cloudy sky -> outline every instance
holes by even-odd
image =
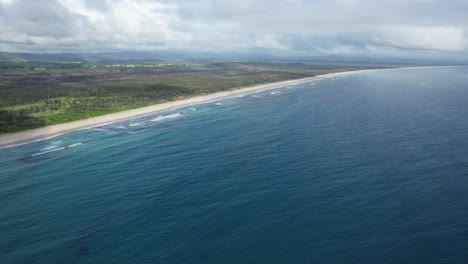
[[[251,53],[260,52],[274,54],[278,56],[307,56],[326,55],[371,56],[463,58],[468,55],[468,0],[277,0],[175,0],[170,1],[154,0],[0,0],[0,51],[50,52],[77,52],[131,50],[161,50],[191,52],[230,53]]]

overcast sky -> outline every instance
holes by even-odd
[[[468,54],[468,0],[277,0],[189,0],[169,1],[147,0],[0,0],[0,51],[67,52],[110,51],[121,50],[164,50],[189,52],[244,53],[264,52],[282,56],[299,56],[332,55],[416,57],[463,57]]]

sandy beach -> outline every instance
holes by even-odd
[[[259,85],[233,90],[198,96],[186,99],[178,100],[145,107],[104,115],[82,120],[74,121],[62,124],[53,125],[41,128],[28,130],[16,133],[0,135],[0,147],[23,143],[47,138],[77,130],[102,124],[140,116],[159,111],[167,110],[178,107],[200,103],[207,102],[225,97],[261,90],[276,88],[279,86],[289,85],[321,78],[328,78],[351,73],[369,71],[371,70],[360,70],[358,71],[350,71],[320,75],[304,78],[277,82]]]

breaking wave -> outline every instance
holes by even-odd
[[[82,145],[82,143],[74,143],[76,144],[67,145],[63,147],[55,148],[51,148],[53,149],[48,148],[44,149],[46,151],[39,152],[31,155],[31,157],[33,157],[49,153],[63,150],[69,148],[71,148],[77,146]]]
[[[160,121],[167,119],[174,119],[179,117],[183,115],[179,113],[175,113],[175,114],[166,115],[160,116],[158,116],[150,120],[151,122],[155,122]]]

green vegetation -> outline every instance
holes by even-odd
[[[0,54],[0,133],[8,133],[81,119],[198,95],[205,94],[259,84],[297,78],[338,71],[370,68],[366,66],[334,65],[323,64],[317,65],[294,63],[230,62],[204,63],[200,64],[160,62],[156,61],[137,62],[133,61],[115,62],[109,64],[83,60],[77,61],[28,61],[26,56],[17,57],[7,54]],[[70,60],[81,59],[68,54]]]
[[[44,118],[33,117],[29,115],[23,111],[12,111],[0,110],[0,127],[2,130],[2,132],[16,132],[27,129],[40,127],[45,126],[46,122]]]

